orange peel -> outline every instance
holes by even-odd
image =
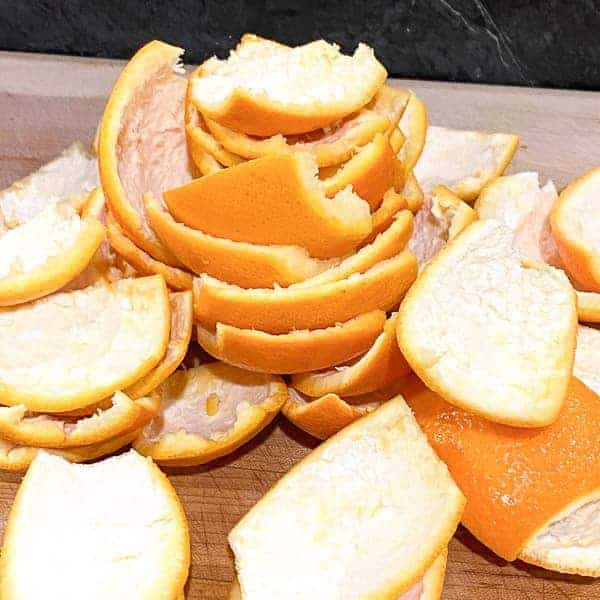
[[[286,387],[284,382],[277,376],[249,372],[218,362],[205,364],[191,369],[177,371],[158,388],[162,398],[161,410],[158,416],[143,429],[133,445],[136,450],[163,465],[186,466],[201,464],[230,453],[250,439],[271,422],[279,411],[286,398]]]
[[[412,170],[416,166],[425,145],[428,126],[428,117],[426,108],[423,102],[411,91],[408,102],[400,120],[399,127],[405,139],[404,143],[399,150],[399,157],[407,170]]]
[[[385,260],[362,273],[353,275],[344,280],[303,288],[261,289],[246,290],[220,281],[204,274],[194,280],[194,302],[196,319],[203,327],[213,331],[219,321],[243,329],[256,329],[270,333],[286,333],[295,329],[316,329],[328,327],[348,320],[362,313],[377,309],[389,310],[395,307],[415,279],[417,271],[416,260],[410,252],[404,251],[395,257]]]
[[[168,293],[163,277],[153,277],[121,280],[109,285],[96,286],[72,292],[57,293],[37,301],[15,307],[0,309],[0,326],[5,334],[0,345],[0,391],[3,404],[11,406],[22,404],[34,412],[64,412],[89,406],[132,384],[148,373],[163,357],[169,340],[170,314]]]
[[[184,110],[187,81],[180,74],[179,60],[183,50],[154,40],[141,48],[124,68],[112,90],[105,108],[100,127],[99,142],[99,171],[103,189],[111,212],[125,232],[138,246],[157,260],[175,267],[181,266],[175,258],[161,243],[151,228],[144,211],[142,196],[149,191],[159,198],[163,190],[182,184],[192,179],[184,128]]]
[[[149,195],[145,199],[147,213],[154,229],[162,241],[187,268],[198,274],[205,273],[233,284],[249,288],[271,287],[275,285],[286,286],[306,279],[327,269],[340,261],[334,260],[320,260],[311,257],[305,249],[299,246],[269,245],[234,241],[221,237],[209,235],[178,222]]]
[[[263,244],[300,245],[316,258],[329,258],[341,256],[353,250],[371,230],[371,218],[368,204],[347,188],[332,198],[326,198],[322,184],[316,176],[316,167],[309,155],[273,155],[250,161],[195,180],[181,187],[172,189],[163,194],[170,212],[177,221],[207,234],[236,241]]]
[[[551,212],[550,222],[553,236],[566,269],[570,275],[581,287],[582,291],[595,292],[600,292],[600,241],[598,237],[598,225],[597,221],[598,207],[598,191],[600,187],[600,167],[586,173],[569,184],[561,193]]]
[[[375,391],[391,384],[410,372],[410,368],[399,349],[396,337],[397,313],[393,313],[387,321],[383,330],[366,353],[348,364],[339,364],[335,367],[320,371],[300,373],[292,376],[291,385],[305,395],[313,397],[319,397],[329,394],[336,394],[343,397],[356,396]]]
[[[6,232],[0,239],[0,306],[8,306],[28,302],[48,295],[63,287],[85,270],[103,241],[105,233],[104,227],[94,218],[80,218],[69,203],[55,203],[49,205],[25,223]]]
[[[192,334],[193,322],[193,303],[191,290],[185,292],[169,293],[169,300],[171,311],[170,336],[166,351],[161,360],[151,371],[124,390],[127,395],[134,399],[140,398],[152,392],[179,367],[186,355]]]
[[[24,405],[0,408],[0,438],[5,441],[24,446],[43,448],[67,448],[97,444],[139,429],[156,415],[160,406],[160,397],[149,398],[145,397],[133,400],[121,392],[116,392],[110,401],[110,406],[103,410],[98,410],[94,415],[74,421],[52,415],[36,414],[29,415]]]
[[[385,315],[383,311],[376,310],[358,316],[348,321],[324,329],[304,330],[296,330],[282,334],[271,334],[252,329],[241,329],[217,322],[215,333],[209,331],[201,326],[197,326],[197,339],[203,349],[216,358],[234,366],[252,371],[280,374],[287,374],[325,368],[348,360],[367,351],[381,332],[385,322]]]
[[[352,57],[341,54],[336,46],[321,40],[294,48],[255,39],[252,44],[240,44],[225,61],[212,57],[202,65],[202,76],[191,80],[191,99],[202,114],[237,131],[264,137],[276,134],[297,134],[315,130],[328,125],[358,110],[368,103],[385,81],[387,74],[383,66],[377,61],[372,50],[363,44],[359,45]],[[340,94],[340,87],[345,91]]]

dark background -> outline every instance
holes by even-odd
[[[600,0],[506,0],[432,0],[306,1],[266,0],[250,2],[220,2],[208,0],[0,0],[0,49],[126,58],[148,39],[157,38],[186,48],[186,62],[198,62],[214,53],[224,57],[243,32],[252,32],[296,45],[320,37],[337,42],[347,51],[351,51],[359,40],[372,45],[392,76],[587,89],[600,89]]]

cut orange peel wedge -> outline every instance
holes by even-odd
[[[385,322],[385,315],[383,311],[376,310],[356,317],[348,321],[324,329],[304,330],[296,330],[281,334],[271,334],[253,329],[241,329],[218,322],[214,333],[200,326],[197,327],[197,340],[204,350],[216,358],[234,366],[253,371],[280,374],[288,374],[326,368],[346,361],[367,351],[381,332]]]
[[[177,371],[160,386],[159,390],[162,400],[161,410],[157,418],[146,426],[134,443],[134,447],[138,452],[151,457],[159,464],[175,466],[186,466],[202,464],[231,452],[250,439],[272,421],[286,399],[286,387],[283,381],[275,376],[249,372],[221,363],[208,363],[192,369]]]
[[[143,194],[149,192],[160,198],[162,191],[192,180],[185,135],[184,114],[186,79],[180,75],[179,59],[184,50],[154,40],[141,48],[124,68],[111,92],[101,121],[99,137],[99,168],[102,185],[111,212],[120,225],[136,244],[155,259],[172,266],[181,266],[172,254],[166,250],[149,225],[142,202]]]
[[[315,329],[324,328],[346,321],[363,313],[378,309],[389,310],[397,306],[406,291],[415,279],[417,272],[416,260],[410,252],[404,251],[395,257],[385,260],[362,273],[353,275],[340,281],[302,288],[260,289],[246,290],[220,281],[204,274],[194,280],[194,302],[196,319],[204,328],[214,331],[218,321],[243,329],[256,329],[269,333],[286,333],[295,329]]]
[[[164,192],[164,198],[170,212],[177,221],[207,234],[236,241],[258,244],[278,244],[303,246],[314,258],[340,257],[353,250],[372,230],[369,205],[349,189],[345,189],[329,199],[325,196],[322,184],[316,176],[316,166],[308,155],[295,155],[274,155],[246,162],[211,175],[199,178],[186,185]]]
[[[410,372],[410,368],[398,347],[396,337],[397,313],[394,313],[387,321],[383,330],[366,353],[349,364],[340,364],[336,367],[314,372],[307,372],[294,375],[291,379],[291,384],[294,388],[311,397],[319,397],[328,394],[336,394],[343,397],[356,396],[374,391],[391,384]]]

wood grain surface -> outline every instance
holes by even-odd
[[[415,90],[427,104],[431,124],[519,133],[522,145],[509,171],[536,170],[562,187],[572,178],[593,166],[600,165],[600,93],[411,81],[397,81],[398,85],[408,86]],[[53,157],[74,140],[91,141],[108,92],[123,63],[116,61],[55,57],[0,52],[0,186],[5,186]],[[192,538],[192,566],[186,593],[187,600],[224,600],[233,575],[232,557],[225,540],[229,529],[280,476],[316,445],[315,441],[280,418],[251,442],[231,456],[204,467],[167,470],[183,501],[189,520]],[[444,595],[444,600],[590,600],[600,598],[600,581],[551,573],[519,562],[509,564],[493,555],[461,527],[451,543]],[[0,534],[3,530],[21,475],[0,472]]]

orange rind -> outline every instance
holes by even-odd
[[[336,394],[343,397],[356,396],[374,391],[391,384],[410,372],[410,368],[399,349],[396,338],[397,313],[394,313],[387,321],[383,330],[374,342],[371,348],[362,356],[347,364],[336,363],[335,367],[313,372],[306,372],[294,375],[291,379],[291,385],[304,394],[313,397],[319,397],[329,394]]]
[[[194,280],[194,303],[197,322],[206,329],[213,331],[219,322],[243,329],[256,329],[269,333],[287,333],[295,329],[316,329],[325,328],[351,319],[363,313],[378,309],[389,310],[395,308],[416,277],[417,271],[416,260],[410,252],[404,251],[395,257],[385,260],[362,273],[353,275],[343,280],[310,287],[271,289],[258,289],[246,290],[220,281],[204,274]]]
[[[163,465],[178,466],[189,466],[205,463],[230,453],[250,439],[272,421],[285,401],[287,389],[284,382],[279,377],[246,371],[218,362],[175,372],[158,388],[162,401],[160,414],[144,428],[133,444],[136,450]]]
[[[181,187],[168,190],[164,195],[167,206],[176,221],[211,235],[235,241],[259,244],[301,245],[315,258],[340,257],[353,250],[372,230],[369,205],[349,189],[345,189],[331,198],[325,197],[323,185],[316,176],[316,166],[308,155],[291,155],[273,155],[246,162],[210,175],[199,178]]]
[[[324,329],[296,330],[281,334],[271,334],[253,329],[241,329],[220,323],[216,323],[216,329],[214,333],[200,326],[197,327],[197,340],[204,350],[216,358],[234,366],[252,371],[280,374],[288,374],[326,368],[346,361],[367,351],[380,334],[385,323],[385,315],[383,311],[376,310],[358,316],[348,321]]]

